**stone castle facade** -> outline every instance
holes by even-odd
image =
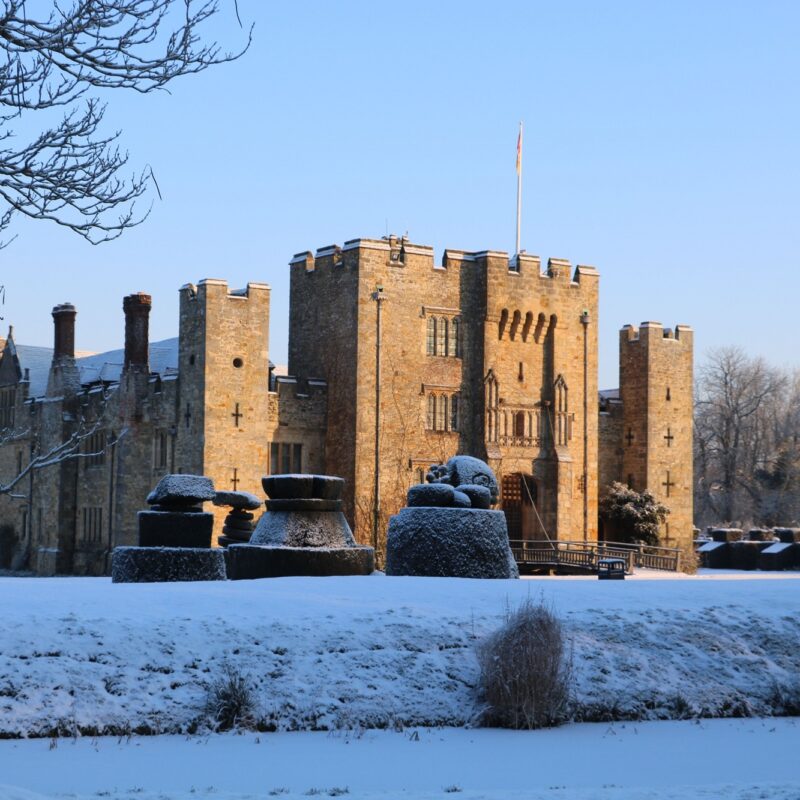
[[[40,574],[104,574],[114,546],[136,543],[136,513],[161,475],[172,472],[207,474],[218,488],[237,488],[261,495],[260,478],[266,473],[325,472],[346,478],[345,510],[359,540],[382,549],[388,517],[400,508],[409,485],[423,480],[429,466],[462,452],[485,459],[498,475],[511,539],[596,540],[598,536],[598,495],[612,479],[650,490],[672,510],[661,537],[665,545],[689,547],[692,529],[692,331],[679,325],[673,333],[652,322],[621,330],[619,391],[597,393],[598,270],[551,258],[544,269],[535,255],[447,250],[438,264],[431,248],[393,237],[379,240],[357,239],[292,258],[288,375],[276,375],[268,358],[270,287],[256,283],[232,291],[223,280],[206,280],[180,288],[179,338],[148,343],[149,295],[137,294],[124,298],[125,349],[89,356],[75,352],[75,309],[67,304],[54,308],[54,350],[18,346],[10,332],[0,360],[0,482],[9,490],[0,495],[0,568],[28,568]]]

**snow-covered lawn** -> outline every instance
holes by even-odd
[[[584,578],[501,581],[383,577],[300,578],[210,583],[112,585],[107,578],[0,579],[0,735],[39,735],[125,731],[176,733],[192,730],[202,716],[207,684],[234,663],[255,687],[258,715],[266,725],[289,730],[426,725],[461,726],[475,720],[477,711],[475,642],[500,623],[505,611],[527,596],[541,597],[561,615],[574,646],[575,695],[579,719],[629,719],[781,713],[800,701],[800,578],[745,580],[728,577],[610,582]]]
[[[354,800],[461,798],[492,800],[680,800],[756,800],[796,800],[800,794],[800,724],[791,718],[569,725],[555,730],[527,732],[454,729],[408,729],[402,732],[245,734],[190,738],[173,736],[135,737],[129,741],[110,739],[59,740],[54,750],[47,740],[0,741],[0,782],[25,787],[25,791],[0,789],[0,798],[30,799],[29,791],[48,798],[124,798],[128,800],[252,800],[274,797],[296,800],[302,798],[340,796]]]
[[[550,731],[518,732],[455,727],[473,722],[477,716],[475,642],[501,622],[506,610],[529,596],[549,602],[562,617],[574,647],[575,695],[579,714],[654,719],[685,714],[779,713],[782,698],[797,704],[800,657],[800,576],[715,574],[683,579],[644,573],[621,583],[579,578],[485,581],[391,578],[288,579],[197,584],[113,585],[106,579],[0,579],[0,735],[47,737],[0,741],[0,786],[0,798],[108,797],[135,800],[251,800],[266,797],[344,796],[366,800],[404,798],[664,800],[800,798],[800,719],[762,718],[574,724]],[[285,732],[235,735],[96,737],[92,730],[183,732],[202,718],[206,688],[231,663],[256,686],[259,717]]]

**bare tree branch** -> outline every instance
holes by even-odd
[[[792,502],[792,486],[796,495],[800,488],[800,378],[770,366],[763,359],[749,357],[740,348],[724,348],[711,352],[697,382],[695,412],[695,449],[696,499],[698,519],[719,523],[789,524],[800,511],[800,504]]]
[[[112,239],[146,219],[150,209],[138,210],[135,203],[145,192],[154,176],[150,166],[129,176],[123,175],[129,156],[118,148],[119,131],[108,135],[98,132],[106,109],[96,98],[86,96],[90,90],[128,89],[144,94],[166,88],[172,80],[239,58],[251,45],[252,25],[242,48],[225,52],[216,41],[204,42],[202,33],[220,12],[218,0],[74,0],[69,5],[53,1],[51,10],[38,19],[29,15],[25,0],[2,0],[0,7],[0,107],[7,111],[0,115],[0,231],[7,229],[16,213],[64,226],[94,244]],[[44,123],[42,132],[30,143],[18,143],[14,124],[25,126],[30,115],[66,107],[61,121]]]

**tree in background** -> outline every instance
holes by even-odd
[[[696,519],[702,524],[772,525],[789,524],[800,516],[800,374],[774,368],[761,357],[750,357],[739,348],[731,347],[712,351],[699,373],[695,396],[695,497]]]
[[[608,538],[618,542],[652,545],[657,545],[659,540],[658,535],[660,525],[666,521],[669,509],[657,501],[649,491],[637,492],[624,484],[613,482],[600,502],[600,517],[609,533]]]
[[[94,244],[115,238],[148,216],[135,208],[135,201],[145,193],[153,176],[149,167],[127,178],[121,175],[129,156],[118,149],[119,133],[99,133],[106,106],[89,92],[126,88],[144,94],[164,88],[175,79],[239,57],[249,45],[236,52],[224,52],[216,42],[204,43],[201,33],[219,12],[217,0],[74,0],[70,3],[17,0],[1,0],[0,13],[0,231],[7,229],[16,213],[65,226]],[[26,132],[35,131],[26,141]]]

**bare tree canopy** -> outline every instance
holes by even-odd
[[[153,175],[149,167],[127,176],[121,175],[129,156],[118,148],[119,132],[99,133],[106,106],[89,92],[124,89],[145,93],[164,88],[173,80],[237,58],[249,47],[251,28],[244,46],[235,52],[224,51],[216,41],[205,42],[202,35],[211,19],[220,13],[218,0],[74,0],[62,3],[55,0],[1,0],[0,5],[0,106],[6,111],[0,115],[0,231],[7,229],[16,213],[65,226],[93,243],[111,240],[143,220],[149,211],[138,212],[134,202],[145,193]],[[18,141],[18,128],[27,129],[32,123],[40,133],[27,142]],[[43,117],[43,124],[28,122],[33,114]],[[61,117],[53,120],[54,109]]]
[[[762,358],[751,357],[738,348],[731,347],[712,351],[699,375],[696,391],[695,434],[696,516],[701,523],[723,523],[777,525],[795,522],[800,514],[800,373],[774,368]]]

